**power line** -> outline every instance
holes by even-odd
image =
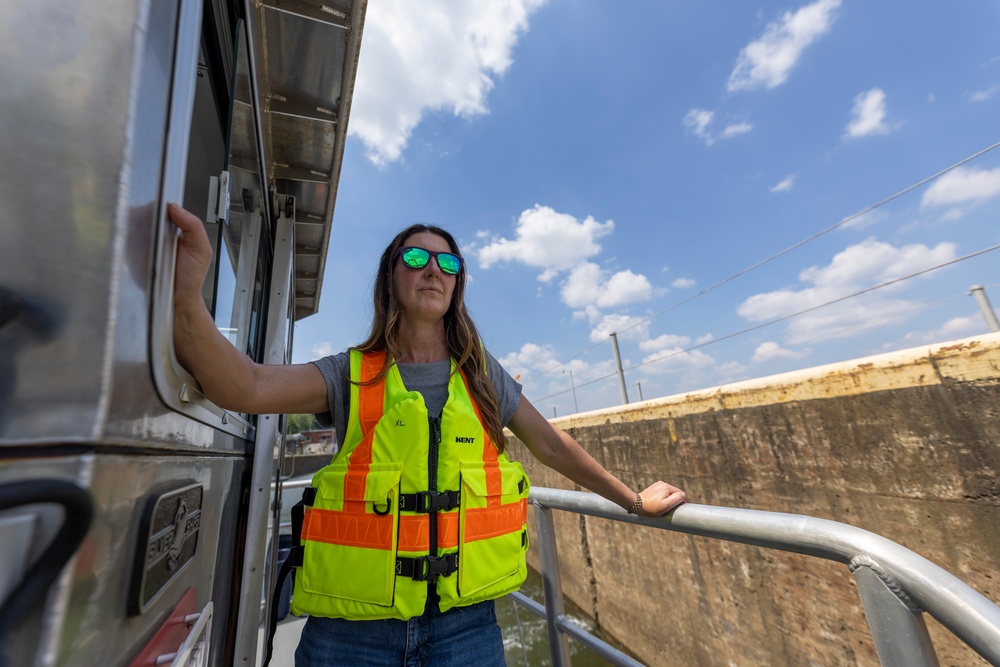
[[[682,349],[675,350],[670,353],[632,366],[622,370],[628,372],[649,364],[661,361],[770,326],[828,306],[848,300],[931,272],[1000,249],[1000,244],[998,244],[901,277],[892,279],[871,287],[783,316]],[[576,385],[576,389],[600,382],[617,375],[617,371]],[[904,314],[910,314],[949,301],[965,294],[963,293],[928,304]],[[541,402],[568,392],[568,390],[557,392],[536,401]],[[998,283],[989,287],[1000,286]]]
[[[1000,147],[1000,141],[924,179],[901,190],[896,193],[849,216],[819,232],[812,235],[768,257],[693,295],[688,297],[649,317],[622,329],[619,333],[632,329],[697,298],[780,257],[821,237],[850,222],[859,218],[884,205],[908,193],[990,151]]]
[[[623,333],[639,326],[711,292],[720,287],[769,263],[774,260],[827,234],[906,194],[973,160],[999,147],[999,141],[915,183],[876,203],[871,205],[808,237],[698,292],[683,299],[648,317],[619,330],[618,333]],[[538,374],[537,378],[540,378],[604,344],[604,339],[571,357],[554,365]]]
[[[934,302],[920,304],[914,308],[878,319],[874,323],[880,325],[927,310],[958,299],[968,297],[968,293],[964,291]],[[618,374],[616,372],[582,383],[575,384],[577,389],[609,379]],[[570,393],[572,388],[555,392],[539,399],[533,399],[533,403],[541,403],[547,400]],[[658,376],[670,375],[689,370],[689,368],[682,367],[658,373]],[[821,335],[806,340],[798,341],[798,345],[808,345],[825,339]],[[634,366],[623,370],[623,372],[638,367]],[[661,359],[655,359],[648,363],[652,363]],[[681,350],[678,354],[685,352]]]
[[[741,335],[814,311],[824,307],[845,301],[909,279],[1000,249],[1000,244],[969,254],[898,278],[892,279],[871,287],[796,312],[791,314],[775,318],[767,321],[721,337],[641,363],[624,370],[630,370],[674,356]]]
[[[877,326],[933,308],[935,308],[945,303],[959,299],[968,297],[968,293],[964,291],[933,302],[921,303],[915,307],[907,310],[898,312],[873,320],[872,323]],[[795,344],[800,345],[807,345],[828,339],[823,336],[816,336],[811,338],[799,341]]]

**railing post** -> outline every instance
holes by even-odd
[[[557,621],[564,615],[564,608],[552,511],[540,505],[535,505],[534,510],[536,521],[536,534],[541,562],[541,572],[552,667],[571,667],[571,660],[568,639],[557,627]]]
[[[923,613],[906,595],[894,580],[872,558],[865,556],[856,556],[848,566],[854,575],[882,667],[939,667],[939,663],[923,617]]]

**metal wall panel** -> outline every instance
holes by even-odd
[[[155,633],[185,591],[194,588],[198,610],[210,601],[215,602],[215,627],[228,623],[232,600],[230,582],[236,562],[237,522],[231,518],[238,514],[244,459],[228,457],[169,457],[101,455],[88,454],[74,457],[21,459],[15,465],[0,464],[0,486],[13,480],[72,479],[91,492],[95,507],[93,523],[85,539],[59,581],[50,590],[45,608],[39,607],[14,634],[11,643],[11,664],[93,667],[125,665]],[[198,543],[191,560],[177,570],[140,615],[130,615],[131,579],[136,560],[142,557],[143,536],[139,528],[147,501],[164,492],[194,484],[203,487]],[[32,545],[34,556],[54,532],[62,516],[50,506],[34,505],[24,511],[41,514]]]
[[[2,440],[29,441],[40,438],[80,439],[92,433],[100,414],[106,360],[105,349],[113,316],[108,306],[119,282],[131,277],[118,263],[117,230],[125,224],[121,187],[128,165],[122,161],[136,137],[132,135],[133,75],[143,62],[135,32],[150,20],[150,4],[131,0],[83,0],[69,4],[55,0],[11,0],[0,14],[0,119],[0,177],[0,238],[6,251],[0,266],[0,300],[6,315],[0,325],[0,428]],[[156,19],[171,25],[170,1],[155,7]],[[152,39],[144,43],[151,48],[163,47]]]

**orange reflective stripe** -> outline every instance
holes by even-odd
[[[398,546],[399,551],[424,552],[429,551],[429,515],[400,515]]]
[[[424,514],[400,516],[399,525],[398,550],[402,552],[429,552],[429,515]],[[444,549],[458,547],[459,523],[459,516],[457,512],[438,513],[438,547]]]
[[[463,371],[460,376],[465,384],[466,390],[480,424],[483,424],[484,443],[482,456],[484,467],[487,495],[487,503],[489,507],[496,507],[500,505],[500,498],[502,491],[502,476],[498,464],[498,450],[492,441],[489,433],[485,426],[480,409],[472,394],[468,381]]]
[[[502,477],[497,461],[484,461],[484,470],[486,475],[487,501],[488,507],[497,507],[501,504],[502,482]]]
[[[311,508],[306,510],[302,530],[302,539],[338,545],[386,550],[392,550],[393,515],[387,514],[382,516],[372,513],[348,511],[339,511]]]
[[[364,511],[364,503],[367,478],[370,469],[371,457],[371,443],[373,439],[374,433],[370,431],[354,451],[349,460],[347,470],[344,476],[343,498],[345,499],[345,510],[348,503],[361,503],[361,507],[354,511]],[[355,456],[361,449],[363,454],[367,453],[367,461],[362,455],[361,460],[356,461]]]
[[[521,530],[526,520],[527,502],[525,498],[515,502],[497,507],[475,508],[466,510],[464,543],[498,536]]]
[[[374,430],[376,425],[384,413],[385,382],[380,382],[373,384],[359,386],[359,419],[362,432],[367,433]],[[383,350],[379,352],[366,353],[362,355],[360,378],[360,382],[367,382],[378,375],[385,363],[386,354]]]
[[[360,427],[364,436],[352,452],[348,464],[348,469],[344,479],[345,510],[356,512],[364,510],[363,500],[365,496],[366,481],[372,460],[372,445],[376,426],[384,413],[385,382],[359,386],[358,412]],[[381,369],[385,360],[385,351],[362,355],[360,378],[362,382],[373,379]]]
[[[391,549],[391,534],[392,526],[391,515],[380,516],[375,514],[347,509],[340,511],[311,508],[306,511],[302,531],[302,539],[334,544],[382,549]],[[429,515],[404,515],[399,517],[398,550],[402,552],[425,552],[429,550]],[[439,548],[452,548],[458,546],[458,512],[439,515]]]
[[[449,512],[447,513],[438,513],[437,519],[438,523],[438,546],[443,549],[457,547],[459,543],[459,512]]]

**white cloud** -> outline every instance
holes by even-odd
[[[809,267],[800,273],[799,280],[810,285],[799,289],[787,288],[751,296],[738,307],[737,313],[750,321],[765,321],[790,315],[849,295],[862,289],[936,265],[956,258],[956,246],[951,243],[940,243],[932,248],[918,243],[897,248],[873,238],[840,251],[826,267]],[[885,295],[903,288],[906,284],[898,284],[876,292],[868,293],[794,318],[789,321],[787,343],[794,344],[827,338],[846,337],[883,324],[916,310],[916,302],[891,298]]]
[[[591,364],[581,359],[574,359],[560,364],[553,347],[549,345],[543,346],[533,343],[526,343],[519,350],[497,358],[501,365],[518,381],[527,387],[531,386],[535,392],[557,393],[569,389],[571,383],[567,372],[572,371],[577,387],[588,381],[606,376],[614,372],[614,360],[608,359]]]
[[[875,88],[855,96],[851,119],[845,131],[846,136],[856,138],[874,134],[886,134],[892,129],[886,122],[886,96],[883,90]]]
[[[978,334],[985,333],[988,329],[982,314],[978,313],[969,316],[952,318],[939,327],[928,331],[908,333],[902,341],[908,345],[929,344],[960,339]]]
[[[620,341],[628,341],[637,342],[641,345],[649,336],[648,321],[643,322],[643,318],[621,314],[611,314],[602,317],[592,330],[589,337],[592,342],[607,340],[611,333],[617,333]]]
[[[729,139],[750,132],[753,126],[749,123],[744,122],[729,124],[717,135],[711,128],[715,116],[714,112],[704,109],[692,108],[685,116],[683,124],[708,145],[713,145],[717,139]]]
[[[972,102],[980,102],[988,100],[994,96],[1000,89],[1000,84],[996,84],[988,88],[972,92],[969,97]]]
[[[554,351],[551,346],[542,347],[534,343],[525,343],[520,350],[508,354],[498,359],[501,365],[513,376],[521,376],[531,373],[539,373],[547,371],[558,365],[559,362]]]
[[[538,279],[544,282],[552,280],[560,271],[569,270],[602,251],[596,240],[610,233],[614,228],[614,222],[610,220],[602,224],[589,216],[581,222],[571,215],[557,212],[549,207],[536,204],[534,208],[523,211],[518,219],[514,239],[498,238],[476,252],[481,266],[485,269],[500,261],[515,261],[544,270]]]
[[[832,288],[852,291],[869,283],[878,284],[956,258],[956,244],[943,242],[931,248],[922,244],[912,244],[897,248],[888,243],[869,238],[838,253],[829,265],[823,268],[811,267],[801,272],[800,279],[812,283],[821,288]]]
[[[878,209],[874,209],[863,214],[852,217],[848,216],[847,222],[843,222],[840,229],[846,229],[850,228],[857,229],[864,229],[874,225],[884,220],[888,219],[889,216],[884,212]]]
[[[796,177],[795,174],[789,174],[780,182],[771,188],[770,191],[775,193],[791,191]]]
[[[939,206],[949,206],[973,203],[986,200],[1000,195],[1000,167],[989,170],[975,168],[959,167],[938,178],[925,192],[921,200],[921,206],[925,208]]]
[[[720,383],[725,384],[747,378],[748,367],[735,360],[732,360],[718,365],[715,370],[720,374]]]
[[[835,18],[834,14],[840,5],[840,0],[819,0],[794,12],[785,12],[780,20],[769,24],[761,37],[750,43],[739,54],[736,65],[729,78],[728,87],[730,91],[757,89],[761,87],[772,89],[784,83],[805,49],[829,30]]]
[[[573,319],[585,319],[592,324],[595,324],[602,319],[602,315],[599,309],[592,305],[588,305],[583,310],[573,312]]]
[[[322,358],[333,354],[334,350],[331,343],[324,341],[323,342],[319,342],[311,346],[310,351],[314,358]]]
[[[591,305],[601,308],[610,308],[651,298],[653,294],[652,286],[646,277],[628,270],[617,272],[606,279],[606,273],[596,264],[585,262],[575,267],[562,285],[561,294],[564,303],[573,308],[580,308]]]
[[[671,284],[672,287],[676,289],[683,289],[692,287],[697,284],[695,280],[689,278],[681,277],[674,280]]]
[[[752,129],[752,125],[745,122],[735,124],[731,124],[724,128],[720,136],[723,139],[731,138],[737,136],[750,132]]]
[[[599,253],[603,249],[597,240],[613,231],[614,221],[600,223],[590,216],[581,222],[572,215],[557,212],[549,207],[538,205],[521,213],[518,220],[514,239],[496,238],[480,249],[473,248],[469,252],[477,255],[481,266],[485,269],[498,262],[514,261],[542,269],[539,280],[547,283],[566,270],[569,274],[562,283],[560,292],[563,302],[572,308],[584,310],[573,317],[585,317],[593,321],[600,317],[599,309],[616,307],[652,298],[656,290],[645,276],[626,269],[612,273],[602,269],[598,264],[584,260]]]
[[[686,370],[709,367],[715,363],[715,358],[699,350],[685,351],[681,348],[664,350],[647,356],[642,361],[642,369],[645,374],[652,375],[672,373]]]
[[[366,146],[368,159],[377,164],[385,164],[399,158],[413,130],[427,111],[447,111],[459,116],[470,117],[488,112],[486,100],[497,79],[505,73],[512,63],[512,51],[520,35],[527,30],[529,15],[543,4],[545,0],[469,0],[462,2],[443,0],[381,0],[368,5],[357,84],[353,99],[349,134],[360,138]]]
[[[639,347],[642,352],[658,352],[668,349],[675,349],[687,346],[691,341],[690,337],[681,335],[668,334],[664,334],[654,339],[650,339],[640,342]]]
[[[684,125],[693,131],[695,135],[702,139],[709,145],[715,142],[709,129],[714,117],[714,112],[702,109],[692,108],[685,116],[684,121]]]
[[[762,363],[775,360],[792,360],[804,358],[808,353],[807,351],[796,351],[784,348],[776,342],[771,341],[767,341],[760,344],[755,351],[752,360],[757,363]]]

